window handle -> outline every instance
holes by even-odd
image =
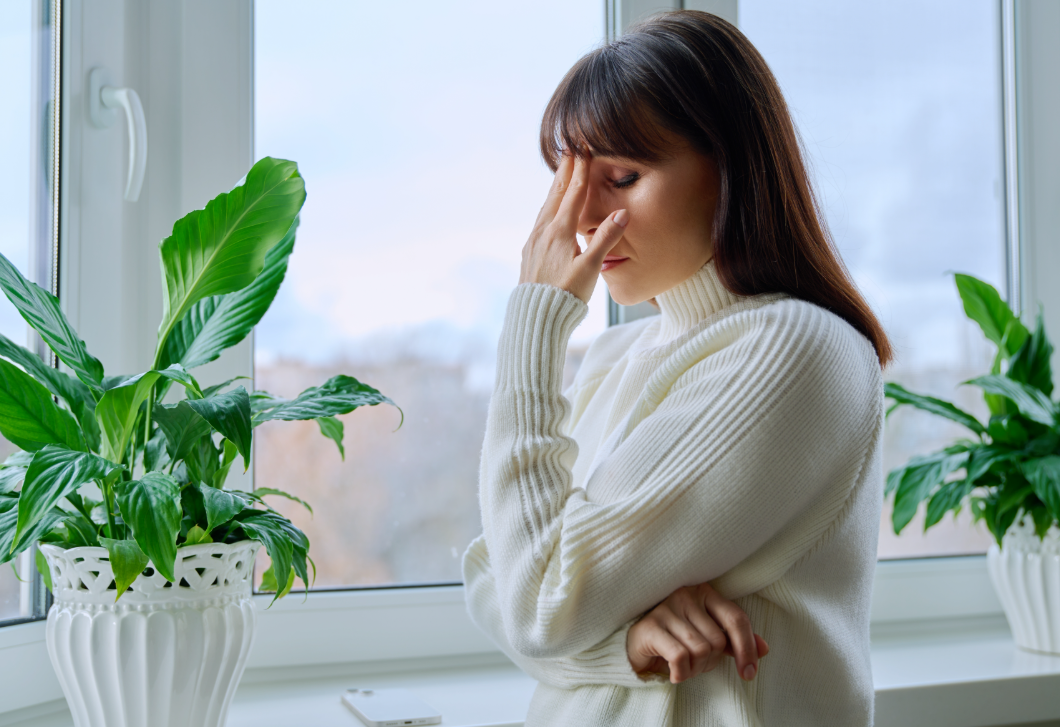
[[[142,187],[146,166],[148,146],[146,123],[142,105],[136,92],[130,88],[121,88],[111,85],[108,72],[103,68],[93,68],[89,78],[89,114],[92,125],[98,128],[106,128],[114,123],[118,108],[123,110],[127,123],[129,146],[129,165],[124,199],[131,202],[137,201]]]

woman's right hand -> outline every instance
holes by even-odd
[[[769,649],[763,638],[753,632],[748,615],[733,602],[722,598],[708,583],[680,588],[649,612],[630,628],[627,637],[627,654],[631,665],[637,674],[652,673],[668,674],[672,683],[676,684],[713,669],[719,664],[723,654],[736,658],[737,671],[746,681],[754,678],[758,668],[758,659],[768,653]]]

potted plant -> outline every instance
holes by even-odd
[[[231,382],[202,388],[191,372],[243,339],[267,311],[284,277],[306,191],[295,162],[266,158],[256,163],[239,185],[177,221],[160,248],[165,300],[152,369],[134,376],[108,376],[71,327],[55,298],[25,278],[0,255],[0,288],[71,374],[49,366],[31,352],[0,336],[0,433],[21,449],[0,466],[0,564],[40,542],[35,561],[55,599],[47,618],[47,649],[78,727],[214,727],[222,725],[252,642],[255,621],[250,580],[255,552],[263,545],[272,563],[262,579],[282,598],[297,577],[309,587],[309,539],[264,501],[267,496],[299,498],[273,488],[244,492],[224,488],[227,475],[238,457],[248,467],[253,427],[268,420],[315,420],[342,453],[343,424],[336,415],[390,400],[375,389],[343,374],[287,400]]]
[[[949,402],[910,392],[894,382],[885,385],[885,395],[894,402],[888,412],[901,405],[909,405],[962,424],[972,435],[934,453],[912,458],[906,465],[889,472],[884,493],[894,497],[893,524],[896,535],[912,520],[921,502],[927,501],[925,530],[938,523],[947,512],[969,506],[975,520],[984,522],[995,540],[987,554],[988,569],[1018,646],[1025,649],[1060,654],[1060,425],[1057,405],[1052,399],[1053,385],[1050,361],[1053,349],[1046,336],[1040,312],[1033,333],[1021,322],[992,286],[971,276],[958,274],[955,281],[967,316],[978,323],[986,337],[998,347],[990,373],[965,382],[981,389],[991,415],[986,423]]]

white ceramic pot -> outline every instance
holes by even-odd
[[[40,546],[50,566],[55,601],[48,614],[46,633],[47,649],[77,727],[221,727],[225,721],[230,701],[243,671],[253,639],[255,613],[251,593],[251,573],[258,542],[248,541],[232,544],[205,544],[179,548],[175,568],[176,584],[171,584],[149,565],[117,602],[107,551],[100,546],[63,549],[49,545]]]
[[[1001,549],[994,542],[987,553],[988,570],[1018,646],[1031,651],[1060,654],[1060,532],[1055,525],[1051,527],[1044,540],[1039,540],[1030,517],[1020,517],[1004,535]]]

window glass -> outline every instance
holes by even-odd
[[[289,397],[338,373],[350,374],[388,394],[404,410],[404,425],[395,409],[381,406],[345,415],[345,461],[313,422],[269,422],[258,428],[255,446],[255,486],[288,489],[316,506],[313,517],[286,500],[272,503],[309,534],[319,587],[461,581],[460,555],[479,531],[477,472],[488,401],[494,378],[495,347],[510,291],[517,282],[521,250],[552,178],[538,154],[538,124],[551,92],[574,61],[600,41],[604,28],[600,0],[545,0],[529,4],[488,1],[405,3],[398,14],[391,5],[324,0],[298,3],[259,0],[255,4],[255,154],[296,160],[305,179],[308,195],[285,285],[255,333],[255,387]],[[601,284],[569,349],[572,365],[606,323],[606,294]]]
[[[37,187],[42,181],[39,171],[47,168],[47,154],[40,154],[40,136],[34,132],[44,116],[36,106],[34,66],[33,60],[43,37],[33,37],[37,19],[34,2],[0,3],[0,67],[5,68],[5,103],[0,118],[0,159],[4,159],[5,169],[0,180],[0,251],[25,274],[30,275],[31,262],[29,258],[32,237],[36,232],[34,224],[38,200]],[[14,569],[20,567],[21,577],[30,578],[33,572],[21,559],[0,566],[0,621],[30,616],[29,605]],[[0,294],[0,334],[20,345],[28,345],[28,328],[16,310],[4,296]],[[17,449],[0,436],[0,462]]]
[[[886,3],[853,3],[842,0],[740,0],[740,27],[762,53],[781,84],[808,153],[824,212],[846,264],[888,331],[897,350],[897,360],[885,373],[885,379],[952,401],[984,418],[988,414],[976,389],[959,383],[988,371],[993,353],[976,326],[965,319],[951,273],[965,272],[987,280],[1006,295],[1000,64],[998,5],[995,0],[896,0]],[[894,536],[889,503],[881,523],[880,558],[983,553],[991,540],[982,524],[972,525],[967,511],[923,534],[923,512],[898,536]],[[913,455],[932,451],[968,433],[942,419],[903,409],[890,416],[885,432],[885,470],[904,464]]]

